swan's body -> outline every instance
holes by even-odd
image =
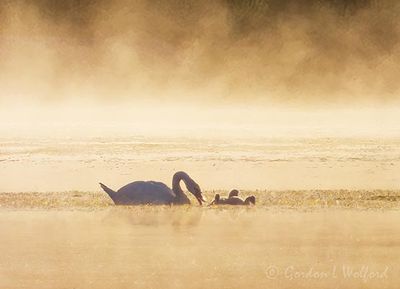
[[[201,205],[204,200],[199,185],[184,172],[178,172],[174,174],[172,184],[172,190],[164,183],[152,181],[136,181],[126,185],[121,188],[116,192],[101,183],[100,184],[103,189],[110,197],[116,205],[144,205],[148,204],[155,205],[182,204],[190,204],[190,200],[183,191],[180,186],[180,181],[183,181],[188,189],[196,198]]]
[[[216,194],[214,199],[213,202],[209,205],[251,205],[251,204],[255,205],[255,198],[254,196],[250,196],[248,197],[244,200],[239,197],[238,196],[239,192],[236,190],[232,190],[230,193],[228,198],[223,198],[218,194]]]

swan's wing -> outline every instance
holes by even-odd
[[[172,196],[174,198],[176,197],[175,193],[165,184],[161,182],[152,181],[148,181],[144,183],[148,184],[146,185],[149,189],[151,186],[151,189],[152,193],[156,194]]]
[[[136,181],[125,186],[118,190],[117,195],[122,198],[124,203],[129,204],[170,204],[175,199],[175,195],[171,189],[166,185],[164,183],[151,181]]]

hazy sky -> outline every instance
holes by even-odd
[[[400,66],[399,25],[400,5],[397,1],[340,0],[287,0],[217,1],[139,0],[135,1],[75,0],[63,1],[59,0],[2,0],[0,6],[0,104],[43,102],[57,103],[61,101],[118,103],[152,101],[236,104],[253,102],[289,105],[353,105],[381,103],[392,105],[400,101]]]

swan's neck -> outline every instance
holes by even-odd
[[[178,172],[174,174],[172,182],[172,189],[175,194],[177,198],[184,196],[186,197],[180,185],[181,180],[183,180],[186,186],[189,179],[190,181],[190,177],[184,172]]]

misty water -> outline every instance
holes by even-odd
[[[213,137],[183,138],[136,136],[127,137],[2,137],[0,141],[0,228],[1,233],[0,288],[155,288],[162,284],[162,288],[270,288],[307,288],[319,286],[326,288],[397,288],[400,237],[398,221],[400,193],[393,190],[372,190],[376,188],[396,188],[400,155],[399,140],[395,138],[234,138]],[[170,183],[172,174],[177,170],[186,170],[201,186],[210,202],[215,192],[226,194],[231,187],[240,188],[243,196],[254,194],[258,205],[249,208],[185,207],[115,207],[110,200],[96,185],[100,180],[115,188],[136,179],[155,179]]]
[[[160,180],[170,185],[173,172],[184,169],[205,189],[229,189],[233,188],[250,189],[398,189],[400,161],[400,138],[295,137],[291,138],[273,137],[246,138],[210,137],[155,137],[134,135],[127,137],[114,136],[92,137],[48,137],[39,138],[21,137],[0,137],[0,173],[2,177],[0,184],[0,191],[5,192],[60,191],[83,190],[98,191],[98,181],[103,182],[116,189],[130,181],[144,179]]]
[[[400,139],[392,138],[232,138],[215,137],[181,138],[139,136],[127,137],[2,137],[0,141],[0,226],[1,236],[0,288],[152,288],[161,286],[165,288],[292,288],[306,288],[322,286],[326,288],[396,288],[399,281],[398,266],[400,238],[398,221],[400,193],[394,190],[399,182]],[[199,183],[210,202],[216,191],[226,195],[230,188],[240,188],[242,196],[254,194],[257,200],[256,206],[247,208],[199,207],[116,207],[96,183],[101,181],[116,189],[128,182],[140,179],[155,179],[170,184],[172,175],[176,170],[185,170]]]
[[[259,208],[240,208],[156,207],[78,209],[72,207],[61,209],[0,210],[0,229],[2,233],[0,248],[2,255],[0,262],[0,288],[152,288],[161,286],[165,288],[250,288],[309,288],[313,286],[331,288],[397,288],[399,281],[398,266],[400,238],[399,211],[347,211],[339,210],[304,212],[293,210],[267,210]]]
[[[0,8],[0,289],[147,288],[398,288],[400,244],[400,113],[399,108],[400,6],[396,0],[332,0],[307,1],[289,0],[135,1],[73,0],[67,1],[29,0],[2,0]],[[230,189],[237,188],[242,196],[256,195],[256,206],[245,208],[207,207],[116,207],[98,185],[100,181],[115,189],[135,180],[158,180],[170,185],[172,176],[178,170],[186,171],[200,186],[210,202],[216,192],[226,195]]]

